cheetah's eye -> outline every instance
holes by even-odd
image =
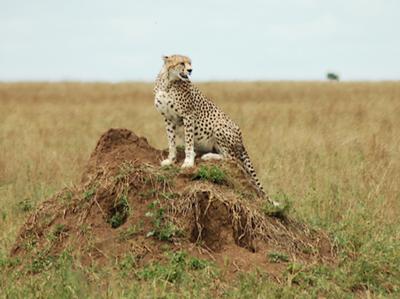
[[[181,62],[180,64],[181,66],[185,66],[185,63]]]

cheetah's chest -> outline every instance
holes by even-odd
[[[156,93],[155,98],[155,103],[154,103],[157,110],[166,118],[170,120],[176,121],[180,119],[180,116],[179,116],[174,98],[166,92],[162,91],[160,91]]]

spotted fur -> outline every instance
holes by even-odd
[[[188,77],[191,72],[191,61],[188,57],[179,55],[164,56],[164,65],[156,80],[154,89],[155,97],[155,107],[161,113],[165,120],[169,146],[169,154],[167,159],[162,161],[162,165],[168,165],[176,162],[176,143],[177,133],[182,126],[184,130],[185,152],[185,159],[182,168],[194,166],[195,151],[203,153],[205,159],[215,158],[232,159],[236,160],[239,164],[250,177],[252,182],[260,196],[266,195],[253,167],[248,154],[243,144],[242,135],[238,126],[223,112],[212,102],[203,95],[196,86],[191,83]]]

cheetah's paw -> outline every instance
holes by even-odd
[[[166,159],[161,162],[161,166],[168,166],[173,164],[175,162],[171,159]]]
[[[181,167],[182,168],[190,168],[194,166],[194,161],[189,161],[185,160]]]

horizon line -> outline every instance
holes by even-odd
[[[222,79],[212,79],[210,80],[192,80],[191,83],[258,83],[265,83],[269,82],[274,83],[284,82],[303,83],[313,83],[311,82],[320,83],[325,83],[323,82],[332,83],[364,83],[377,83],[384,82],[393,83],[400,82],[400,79],[346,79],[342,80],[314,79]],[[0,84],[13,84],[24,83],[29,84],[52,83],[76,83],[99,84],[117,84],[134,83],[138,83],[149,84],[154,83],[155,79],[153,80],[86,80],[72,79],[50,80],[44,80],[40,79],[36,80],[25,79],[19,80],[4,80],[0,79]]]

